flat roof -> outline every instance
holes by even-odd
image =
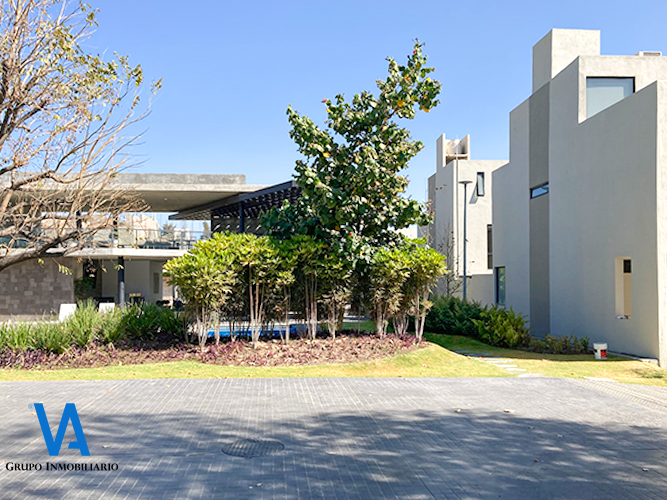
[[[120,248],[116,247],[106,248],[98,248],[92,247],[75,251],[67,255],[67,257],[93,259],[116,259],[120,257],[140,260],[144,259],[155,260],[169,260],[184,255],[189,250],[183,249],[155,249],[133,248]]]
[[[266,185],[251,185],[245,184],[245,175],[211,174],[183,174],[127,173],[118,175],[117,180],[111,187],[116,188],[127,189],[135,194],[149,205],[149,211],[156,212],[178,212],[207,203],[223,200],[230,197],[263,189]]]
[[[246,176],[241,174],[184,174],[162,173],[120,173],[108,185],[108,190],[126,190],[135,194],[149,206],[148,211],[157,212],[179,212],[202,204],[225,199],[230,197],[263,189],[267,185],[246,185]],[[47,179],[40,189],[60,189],[60,185],[52,184]],[[0,179],[0,189],[8,185],[7,181]]]

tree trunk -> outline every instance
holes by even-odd
[[[407,334],[408,326],[408,318],[407,314],[401,314],[394,317],[392,321],[394,326],[395,334],[402,336]]]

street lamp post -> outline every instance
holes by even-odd
[[[473,182],[469,180],[465,180],[458,182],[464,186],[464,200],[463,235],[463,300],[467,300],[467,203],[467,185]]]

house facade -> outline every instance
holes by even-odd
[[[467,245],[465,249],[466,256],[467,296],[485,304],[492,304],[494,300],[492,233],[492,207],[493,173],[507,161],[471,160],[471,139],[469,135],[461,139],[447,140],[444,133],[437,140],[436,172],[428,180],[429,207],[435,222],[429,226],[426,236],[429,244],[445,256],[450,273],[438,282],[436,294],[463,296],[464,226],[466,234]]]
[[[155,220],[143,214],[126,214],[115,226],[98,232],[90,246],[61,256],[23,262],[9,267],[0,273],[0,320],[17,319],[33,319],[58,313],[61,305],[74,303],[78,298],[89,297],[101,302],[126,303],[135,301],[152,303],[173,298],[173,292],[166,284],[162,274],[162,267],[168,260],[183,255],[199,241],[210,237],[210,231],[197,231],[181,228],[160,228]],[[152,174],[120,174],[114,189],[119,187],[135,193],[137,197],[145,201],[152,213],[177,213],[205,203],[217,202],[260,190],[266,186],[246,185],[244,175]],[[62,255],[64,249],[54,249],[54,253]]]
[[[486,190],[493,193],[491,200],[493,302],[511,308],[527,316],[533,335],[573,335],[589,337],[591,342],[607,342],[610,350],[656,359],[664,366],[667,359],[667,59],[655,52],[640,52],[633,56],[600,56],[600,31],[578,30],[553,30],[533,47],[533,93],[510,113],[510,158],[507,164],[493,168]],[[436,211],[435,240],[452,218],[450,209],[442,207],[456,201],[456,195],[444,188],[445,202],[438,200],[437,175],[429,182]],[[468,231],[470,268],[474,270],[488,236],[473,224]],[[488,303],[488,286],[481,291],[470,285],[468,297]],[[475,198],[467,199],[469,213],[474,213]],[[445,184],[457,184],[448,173]]]

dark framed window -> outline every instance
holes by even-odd
[[[477,175],[477,181],[476,188],[477,196],[484,196],[485,191],[484,176],[484,172],[478,172]]]
[[[495,288],[496,304],[501,305],[505,305],[506,301],[506,277],[505,267],[495,267]]]
[[[624,274],[628,274],[632,272],[631,267],[632,269],[631,260],[632,259],[624,259],[623,262],[623,272]]]
[[[549,190],[549,184],[548,182],[533,188],[530,191],[530,197],[531,199],[548,194]]]
[[[487,225],[487,269],[493,269],[493,246],[492,225]]]

